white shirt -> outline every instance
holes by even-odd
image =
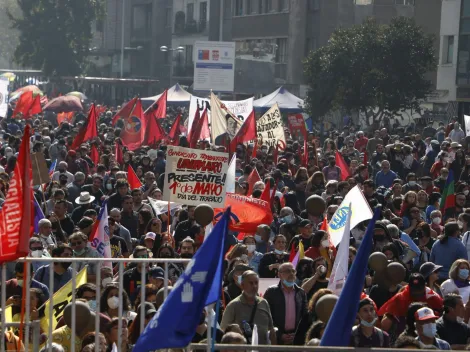
[[[441,292],[443,296],[444,296],[450,293],[456,293],[462,296],[462,300],[464,305],[468,302],[470,293],[470,286],[459,288],[456,285],[453,279],[449,279],[445,281],[444,281],[440,287]]]

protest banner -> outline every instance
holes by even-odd
[[[58,321],[62,315],[65,308],[72,300],[72,279],[70,281],[53,294],[53,307],[50,307],[50,300],[46,301],[44,308],[45,316],[41,318],[41,327],[44,331],[48,331],[49,324],[52,324],[52,330],[55,330]],[[81,284],[87,283],[87,266],[85,266],[77,275],[75,279],[77,289]],[[50,309],[53,309],[53,320],[51,323],[49,320],[49,313]]]
[[[226,180],[228,168],[229,158],[228,154],[201,150],[171,146],[167,151],[167,157],[163,195],[163,200],[173,202],[196,206],[204,203],[214,207],[224,207],[226,188]]]
[[[302,114],[298,113],[300,114],[289,114],[288,117],[288,123],[291,134],[293,140],[303,140],[307,139],[307,131],[305,126],[305,122]]]
[[[45,183],[49,182],[49,168],[47,167],[47,163],[43,153],[31,153],[31,167],[33,171],[33,186],[39,186]]]
[[[281,118],[281,113],[277,104],[277,103],[269,109],[256,123],[257,127],[257,131],[258,139],[261,139],[261,144],[270,147],[276,147],[281,140],[285,145],[285,137],[283,125]]]
[[[244,122],[249,116],[253,109],[253,98],[237,101],[221,101],[227,108],[230,111],[236,116],[237,116],[240,121]],[[188,120],[188,134],[189,134],[195,114],[197,109],[199,110],[201,117],[204,110],[207,109],[208,113],[209,124],[211,124],[211,112],[210,99],[200,98],[201,97],[192,96],[190,102]]]

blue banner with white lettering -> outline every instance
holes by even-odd
[[[134,351],[144,352],[170,348],[182,348],[187,346],[191,341],[194,335],[204,307],[213,303],[220,298],[222,283],[222,269],[224,240],[227,234],[230,215],[230,208],[228,208],[188,264],[184,272],[177,281],[168,297],[142,333],[134,347]]]

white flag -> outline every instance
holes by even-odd
[[[0,117],[5,117],[7,116],[8,108],[8,91],[9,81],[7,80],[0,80]]]
[[[254,346],[258,346],[259,342],[258,344],[259,337],[258,339],[258,329],[256,324],[254,324],[252,334],[252,340],[251,345]],[[252,352],[254,352],[257,350],[252,350]]]
[[[150,205],[154,210],[157,216],[168,212],[168,202],[159,200],[150,197],[146,198],[148,199]],[[170,202],[170,215],[173,215],[175,210],[180,209],[183,205],[178,203],[172,202]]]
[[[226,192],[229,193],[235,193],[236,163],[236,155],[234,152],[234,154],[228,168],[227,175],[225,183],[226,183]]]
[[[470,116],[468,115],[464,115],[464,119],[465,129],[466,136],[470,136]]]
[[[344,284],[346,280],[348,273],[349,252],[350,230],[350,222],[351,218],[350,205],[348,210],[347,208],[346,222],[343,228],[343,233],[341,241],[338,252],[335,259],[328,285],[328,289],[332,290],[335,294],[339,296],[342,290]]]
[[[349,191],[335,213],[330,222],[328,231],[332,245],[337,246],[340,242],[343,235],[348,213],[349,205],[351,205],[351,211],[350,228],[352,229],[363,221],[372,219],[373,213],[363,194],[358,185],[357,185]]]
[[[99,215],[97,219],[98,224],[95,231],[93,235],[93,240],[87,244],[88,246],[95,249],[103,258],[112,258],[109,234],[109,229],[107,207],[107,203],[105,202],[102,207],[100,211]],[[103,266],[113,267],[111,261],[107,262],[103,262]]]

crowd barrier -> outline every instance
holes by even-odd
[[[125,258],[113,258],[112,262],[117,265],[117,272],[114,276],[114,282],[119,286],[119,296],[122,297],[123,291],[123,275],[126,263],[136,263],[163,264],[164,274],[164,298],[168,296],[168,264],[173,263],[183,264],[189,262],[189,259],[164,259],[142,258],[135,259]],[[357,349],[346,347],[317,347],[295,346],[276,346],[270,345],[262,346],[232,345],[223,345],[215,344],[215,351],[221,351],[225,350],[240,351],[312,351],[312,349],[324,351],[363,350],[371,351],[371,349]],[[39,351],[40,324],[39,320],[31,321],[29,316],[30,304],[30,291],[26,289],[26,296],[24,300],[25,307],[24,326],[24,338],[25,350]],[[106,262],[111,262],[106,258],[28,258],[19,258],[18,262],[24,262],[28,263],[39,262],[44,265],[52,263],[71,262],[72,270],[77,273],[76,267],[80,263],[97,263],[101,266]],[[75,292],[77,287],[76,275],[72,275],[72,289],[71,300],[72,304],[71,321],[71,341],[75,341],[76,331],[76,312],[75,308],[76,296]],[[50,291],[49,307],[53,307],[45,313],[51,323],[53,321],[54,308],[54,278],[53,265],[49,265],[49,282],[48,287]],[[1,284],[1,322],[2,332],[8,327],[19,327],[20,323],[6,322],[5,318],[6,298],[6,286]],[[208,336],[208,344],[192,344],[184,349],[176,349],[167,351],[211,351],[211,337]],[[100,312],[101,280],[101,271],[96,269],[96,312]],[[146,274],[147,270],[145,264],[142,268],[141,277],[141,297],[145,297]],[[24,286],[30,287],[30,265],[26,265],[26,271],[24,275]],[[144,305],[141,305],[140,320],[140,329],[142,334],[144,323]],[[0,337],[0,352],[6,352],[5,339]],[[3,264],[1,269],[3,283],[5,282],[7,265]],[[121,334],[118,334],[117,350],[121,352],[122,341]],[[119,300],[119,317],[123,317],[123,300]],[[99,331],[99,316],[98,313],[95,317],[95,331]],[[99,338],[96,334],[95,341],[95,351],[99,352]],[[52,336],[53,326],[49,323],[49,331],[44,332],[48,337]],[[119,318],[118,331],[122,331],[122,319]],[[52,345],[48,342],[46,351],[52,352]],[[80,352],[75,350],[75,344],[71,343],[71,352]],[[30,340],[30,329],[33,335]],[[398,352],[407,350],[394,350]]]

